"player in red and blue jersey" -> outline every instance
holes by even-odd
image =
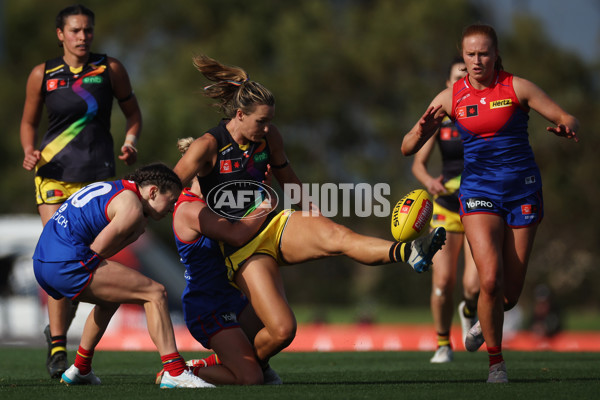
[[[66,298],[95,304],[84,327],[74,364],[62,374],[62,381],[68,385],[89,384],[97,385],[101,383],[92,370],[92,359],[95,348],[101,339],[112,317],[122,303],[142,305],[145,309],[149,332],[160,354],[165,372],[160,388],[191,387],[214,387],[191,373],[177,349],[164,286],[129,268],[109,258],[134,241],[143,233],[149,217],[156,220],[161,219],[173,210],[174,203],[182,189],[181,181],[165,164],[152,164],[135,171],[124,180],[94,183],[79,190],[67,200],[45,225],[34,253],[34,273],[39,284],[49,295],[58,300]]]
[[[198,180],[194,179],[191,187],[184,189],[177,202],[173,216],[173,228],[175,240],[181,261],[186,268],[185,277],[187,283],[182,298],[185,322],[192,336],[206,348],[215,350],[215,354],[201,360],[190,360],[187,365],[193,365],[195,374],[208,382],[216,384],[281,384],[281,380],[275,371],[269,366],[268,359],[258,359],[253,344],[258,331],[264,327],[262,323],[255,313],[246,296],[227,279],[227,271],[218,240],[239,246],[249,240],[259,229],[275,204],[264,202],[246,218],[232,222],[212,212],[202,197]],[[161,379],[162,371],[157,375],[157,382]]]
[[[452,118],[460,132],[464,145],[465,166],[461,182],[460,195],[462,220],[478,271],[480,283],[480,295],[478,301],[478,321],[468,333],[465,342],[466,350],[475,351],[486,341],[490,365],[488,379],[490,383],[508,382],[505,362],[502,355],[503,312],[515,306],[521,293],[537,227],[543,216],[543,206],[540,174],[529,143],[527,130],[528,112],[533,109],[555,125],[546,129],[558,136],[577,141],[578,120],[565,111],[537,86],[531,82],[503,71],[496,33],[490,25],[474,24],[464,29],[462,37],[462,55],[467,68],[467,76],[436,96],[423,116],[404,138],[401,149],[404,155],[414,154],[433,135],[446,115]]]
[[[415,154],[412,171],[415,176],[434,197],[434,204],[431,227],[444,227],[447,232],[447,242],[434,258],[435,267],[432,272],[432,286],[430,298],[431,309],[437,336],[437,348],[430,362],[435,363],[444,363],[453,361],[453,345],[450,339],[454,305],[453,294],[458,275],[458,262],[461,251],[464,247],[464,269],[462,277],[463,298],[458,307],[458,311],[464,339],[469,329],[477,322],[477,299],[479,291],[479,281],[474,261],[464,234],[464,228],[460,219],[459,210],[460,206],[458,192],[464,164],[464,152],[460,133],[450,118],[446,117],[442,122],[439,131]],[[452,61],[446,86],[450,87],[466,75],[466,67],[461,56]],[[437,144],[440,151],[442,160],[442,170],[440,176],[432,176],[427,166],[429,158]]]

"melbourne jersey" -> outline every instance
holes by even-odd
[[[79,70],[74,70],[67,65],[61,57],[46,61],[41,91],[48,113],[48,129],[41,142],[41,159],[38,161],[36,175],[66,182],[86,182],[106,179],[115,175],[113,141],[110,131],[110,124],[113,94],[108,67],[107,56],[91,53],[87,64]]]
[[[217,160],[213,169],[207,176],[198,178],[205,199],[212,210],[227,218],[233,219],[242,217],[251,211],[262,202],[263,197],[260,186],[253,185],[252,182],[260,182],[264,180],[270,156],[268,141],[264,138],[259,142],[250,142],[245,146],[239,145],[232,137],[225,126],[229,120],[222,120],[218,126],[207,132],[217,140]]]
[[[81,189],[68,198],[47,223],[43,230],[32,258],[45,262],[74,261],[86,260],[94,254],[89,247],[99,233],[108,225],[110,221],[106,214],[107,208],[113,198],[124,190],[134,191],[139,198],[140,194],[135,182],[123,180],[108,182],[99,182],[93,183]]]
[[[218,242],[202,235],[197,239],[191,242],[186,242],[180,239],[174,231],[175,240],[181,263],[186,267],[185,277],[187,284],[184,294],[187,292],[202,292],[211,291],[212,282],[216,279],[221,279],[226,281],[226,271],[224,262]],[[177,201],[174,212],[176,214],[179,206],[185,202],[205,201],[186,188],[182,192]]]
[[[511,201],[541,190],[541,179],[528,138],[528,114],[521,106],[513,88],[513,75],[500,70],[492,85],[480,91],[472,87],[467,76],[454,84],[453,89],[451,117],[461,134],[464,147],[464,169],[461,182],[461,193],[471,197],[483,196],[491,199]]]
[[[464,157],[462,141],[458,131],[450,118],[445,117],[441,125],[437,140],[440,150],[442,158],[442,168],[443,182],[447,190],[447,194],[441,195],[436,197],[435,201],[443,207],[454,212],[458,212],[459,208],[458,193],[458,189],[464,164]]]
[[[248,302],[240,291],[233,287],[227,279],[227,271],[218,242],[202,235],[195,240],[188,242],[181,240],[174,231],[175,240],[181,263],[185,266],[185,272],[186,286],[182,295],[182,301],[185,320],[194,336],[204,345],[208,345],[207,337],[225,326],[224,322],[220,324],[221,328],[214,326],[215,319],[221,318],[237,325],[236,313],[240,311]],[[186,188],[180,196],[175,206],[174,215],[176,215],[179,206],[185,202],[204,201]],[[201,332],[196,332],[189,324],[195,323],[201,318],[202,327]]]

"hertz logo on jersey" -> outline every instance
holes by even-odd
[[[512,100],[510,99],[505,99],[501,100],[498,100],[490,102],[490,109],[494,109],[498,108],[509,107],[512,105]]]

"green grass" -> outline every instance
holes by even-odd
[[[484,352],[475,353],[457,352],[453,364],[435,365],[429,363],[430,352],[281,353],[270,362],[284,380],[284,386],[224,387],[213,389],[160,390],[152,382],[160,363],[156,352],[98,352],[94,359],[94,369],[103,382],[102,386],[66,386],[48,378],[44,369],[45,349],[4,348],[0,350],[0,399],[7,399],[112,399],[142,400],[155,399],[253,399],[328,399],[456,399],[460,398],[497,399],[585,399],[598,398],[600,389],[600,353],[506,352],[510,384],[487,384],[487,358]],[[191,358],[200,354],[183,353],[184,357]]]

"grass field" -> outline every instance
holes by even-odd
[[[69,387],[49,379],[43,366],[45,349],[0,348],[0,399],[7,399],[118,399],[139,400],[176,398],[181,399],[286,399],[455,399],[462,398],[493,399],[600,399],[600,353],[505,352],[510,384],[487,384],[487,356],[484,352],[475,353],[457,352],[453,363],[442,365],[429,364],[430,353],[419,352],[290,353],[284,352],[273,359],[271,363],[285,381],[283,386],[221,387],[214,389],[195,389],[161,390],[153,384],[154,376],[160,362],[156,352],[97,352],[94,361],[94,370],[104,383],[100,386],[75,386]],[[200,354],[183,353],[184,357],[192,359]]]

